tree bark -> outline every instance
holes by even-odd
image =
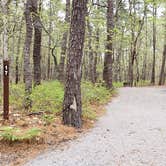
[[[98,54],[99,50],[99,46],[100,42],[99,39],[100,41],[99,36],[99,28],[97,28],[96,33],[96,45],[95,49],[96,47],[95,53],[93,65],[93,83],[97,83],[96,82],[98,78],[96,77],[98,77],[97,74],[97,70],[98,56],[99,52]]]
[[[148,50],[148,26],[147,13],[146,15],[146,34],[145,39],[146,45],[145,43],[146,46],[145,51],[145,55],[143,64],[142,75],[142,79],[145,81],[147,78],[146,74],[147,76],[147,64]]]
[[[107,88],[111,88],[113,87],[112,80],[112,73],[113,57],[113,36],[114,22],[113,7],[114,9],[113,4],[113,0],[108,0],[107,3],[108,3],[107,14],[107,36],[106,51],[104,61],[103,79],[105,81]]]
[[[38,0],[34,0],[33,13],[34,11],[33,18],[34,34],[34,38],[33,55],[33,73],[34,87],[41,84],[41,50],[42,34],[42,27],[39,14],[37,10],[38,10]],[[41,10],[39,6],[39,13]],[[40,3],[39,5],[41,5]]]
[[[164,47],[163,52],[162,63],[160,75],[159,81],[159,85],[164,85],[165,83],[165,78],[166,74],[165,71],[166,73],[165,69],[166,57],[166,22],[165,24],[164,28],[165,26],[164,30],[165,34],[164,39]],[[165,19],[166,17],[166,4],[165,6]]]
[[[155,1],[153,1],[153,59],[152,68],[151,83],[152,84],[154,85],[155,83],[155,72],[156,58],[156,21],[157,13],[157,9]]]
[[[159,81],[159,85],[164,85],[165,83],[165,69],[166,55],[166,43],[164,46],[163,54],[162,65],[160,75]]]
[[[58,65],[56,54],[54,53],[55,51],[55,49],[57,45],[56,43],[52,49],[51,53],[53,58],[54,64],[53,72],[52,73],[52,77],[53,79],[57,79],[57,75]]]
[[[25,89],[25,98],[24,105],[25,109],[30,109],[32,100],[31,102],[30,96],[32,89],[32,76],[30,60],[30,52],[32,40],[33,28],[32,24],[32,20],[31,16],[32,8],[33,5],[32,0],[27,0],[27,1],[25,5],[25,12],[24,12],[26,23],[26,34],[24,50],[24,73]]]
[[[70,29],[69,46],[68,56],[67,63],[65,90],[64,100],[63,107],[63,123],[66,125],[70,125],[79,128],[82,126],[82,121],[81,117],[82,113],[81,92],[81,73],[83,50],[84,45],[85,27],[85,20],[87,9],[87,0],[83,0],[77,1],[79,0],[73,0],[72,5],[72,12]]]
[[[8,6],[10,1],[6,0],[2,0],[4,1],[1,1],[2,12],[3,16],[3,48],[2,46],[3,50],[3,56],[4,60],[9,60],[8,53]]]
[[[61,52],[60,63],[58,68],[59,70],[58,75],[58,79],[62,82],[64,82],[64,78],[65,66],[65,60],[67,49],[68,34],[68,30],[66,29],[63,35],[61,47]],[[66,0],[66,10],[65,21],[68,25],[70,22],[70,0]]]
[[[48,41],[48,51],[47,66],[47,79],[49,80],[51,76],[51,44],[52,44],[51,40],[51,36],[49,35]],[[51,20],[52,14],[52,4],[51,0],[50,0],[49,5],[49,18],[50,16],[49,21],[49,34],[50,34],[51,34],[52,30],[52,18]]]
[[[22,20],[23,22],[23,17],[21,20],[21,24],[19,30],[19,34],[17,48],[16,62],[14,63],[16,63],[15,66],[15,84],[18,84],[19,80],[19,58],[20,52],[21,38],[21,34],[23,25]]]
[[[89,82],[90,80],[93,84],[95,82],[94,79],[93,67],[94,59],[94,53],[92,47],[92,26],[90,24],[89,18],[87,18],[87,22],[88,36],[88,62],[89,60],[88,67],[88,74]],[[87,13],[87,17],[90,17],[88,15]]]

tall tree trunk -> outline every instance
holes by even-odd
[[[152,71],[151,80],[151,84],[155,84],[155,72],[156,58],[156,23],[157,11],[157,7],[155,1],[153,1],[153,56]]]
[[[148,49],[148,26],[147,13],[146,16],[146,34],[145,39],[146,45],[145,43],[146,46],[145,51],[145,55],[143,65],[142,74],[142,78],[144,81],[148,78],[146,76],[147,70],[147,63]]]
[[[100,42],[99,34],[100,32],[99,25],[97,25],[96,30],[96,41],[95,50],[94,55],[95,53],[94,57],[93,68],[93,76],[94,80],[93,78],[93,83],[97,83],[96,82],[98,78],[97,73],[97,67],[98,59]],[[98,6],[97,7],[98,12],[100,9],[100,7]],[[99,5],[99,0],[97,0],[97,2]]]
[[[134,0],[133,4],[131,3],[133,2],[129,0],[130,3],[130,8],[129,6],[130,12],[130,17],[132,17],[131,28],[132,26],[132,35],[131,50],[129,60],[129,82],[130,86],[133,86],[134,78],[134,66],[135,62],[138,57],[137,58],[138,53],[137,50],[137,46],[139,39],[140,36],[143,28],[145,18],[147,10],[147,4],[145,0],[144,3],[144,14],[142,20],[139,21],[139,28],[136,35],[135,31],[136,33],[135,29],[136,29],[135,25],[136,27],[136,1]],[[132,7],[131,5],[133,5],[134,13],[134,18],[132,15]]]
[[[100,41],[99,36],[99,28],[97,28],[96,33],[96,44],[95,49],[96,47],[95,53],[93,65],[93,74],[94,80],[93,78],[93,83],[96,83],[98,75],[97,77],[97,70],[98,56],[99,52],[98,54],[99,50],[99,46],[100,42],[99,39]]]
[[[107,14],[107,36],[106,51],[104,61],[103,79],[105,81],[107,88],[112,88],[113,84],[112,83],[112,73],[113,57],[113,36],[114,22],[113,7],[114,3],[113,5],[113,0],[108,0],[107,3],[108,3]]]
[[[64,72],[65,68],[65,60],[67,49],[68,33],[68,29],[66,29],[63,35],[62,43],[61,48],[61,52],[60,63],[58,68],[59,70],[58,75],[58,79],[63,82],[64,82],[64,74],[65,70]],[[65,21],[68,25],[70,22],[70,0],[66,0],[66,10]]]
[[[55,51],[57,44],[55,44],[51,51],[51,54],[53,58],[54,64],[52,72],[52,79],[57,79],[57,78],[58,64],[56,55]]]
[[[83,0],[77,1],[79,0],[73,0],[72,5],[72,12],[70,30],[69,47],[67,63],[67,68],[66,72],[67,72],[66,78],[65,91],[63,107],[63,123],[66,125],[71,125],[77,128],[81,127],[82,125],[82,121],[81,117],[82,113],[81,92],[81,78],[82,68],[81,70],[82,64],[82,60],[84,43],[85,29],[85,20],[87,9],[87,0]]]
[[[2,3],[1,4],[3,16],[3,56],[4,60],[9,60],[8,53],[8,7],[9,3],[8,0],[4,0],[0,2]]]
[[[129,62],[129,72],[128,77],[129,77],[128,81],[131,87],[133,86],[134,76],[134,65],[136,54],[136,45],[134,45],[138,43],[135,43],[135,32],[136,18],[135,20],[136,14],[136,7],[135,9],[136,0],[130,1],[132,0],[129,0],[129,14],[131,21],[130,19],[131,33],[131,45],[130,49]],[[131,11],[134,10],[134,12]]]
[[[164,47],[163,52],[162,63],[160,75],[159,81],[159,85],[164,85],[165,83],[165,78],[166,74],[165,71],[166,73],[165,69],[166,57],[166,23],[165,21],[165,25],[164,28],[165,26],[164,31],[165,34],[164,39]],[[165,19],[166,17],[166,4],[165,6]],[[166,19],[165,20],[166,22]]]
[[[162,65],[160,75],[159,81],[159,85],[164,85],[165,83],[165,69],[166,55],[166,45],[165,43],[163,52]]]
[[[117,54],[116,64],[115,62],[116,66],[115,67],[116,75],[118,76],[115,77],[116,81],[121,82],[122,81],[121,68],[121,63],[122,55],[123,49],[122,51],[123,46],[123,42],[124,32],[124,28],[122,31],[120,45],[119,43],[119,47],[117,51],[118,56]]]
[[[39,14],[37,11],[38,9],[38,0],[34,0],[33,12],[34,12],[33,18],[34,34],[34,38],[33,55],[33,72],[34,86],[40,85],[41,83],[41,48],[42,32],[42,27]],[[41,12],[41,2],[39,5],[39,12]]]
[[[29,109],[31,106],[31,101],[30,96],[32,89],[32,76],[30,60],[30,52],[32,40],[33,29],[32,22],[31,14],[32,10],[32,0],[27,0],[26,4],[25,5],[25,12],[24,12],[26,23],[26,34],[24,50],[24,73],[25,89],[25,98],[24,105],[25,109]]]
[[[88,77],[89,79],[93,84],[94,80],[93,65],[94,60],[94,56],[92,46],[92,26],[90,25],[89,18],[87,18],[87,22],[88,36],[88,57],[89,61],[88,70]],[[89,17],[88,15],[87,17]]]
[[[48,51],[47,66],[47,79],[49,80],[51,76],[51,37],[49,34],[48,44]],[[49,5],[49,33],[50,35],[52,31],[52,18],[51,20],[52,14],[52,4],[51,0],[50,0]]]
[[[16,59],[15,64],[16,62],[15,67],[15,83],[18,84],[19,80],[19,58],[20,52],[21,38],[21,33],[22,35],[21,31],[22,33],[23,22],[22,24],[23,19],[22,17],[21,22],[21,24],[19,30],[19,34],[17,48],[17,52]]]
[[[8,49],[8,8],[10,1],[4,0],[2,1],[0,1],[1,5],[1,9],[2,13],[1,13],[3,16],[3,24],[2,39],[2,53],[3,60],[2,59],[1,63],[2,63],[1,65],[4,66],[2,65],[3,63],[3,61],[4,60],[9,60]],[[4,80],[0,78],[0,84],[1,86],[1,81]],[[1,66],[1,71],[3,72],[3,70]],[[3,75],[3,74],[1,75],[0,73],[1,78]]]
[[[87,60],[88,55],[88,51],[86,50],[84,50],[84,52],[83,61],[82,68],[83,72],[82,70],[83,75],[83,79],[86,80],[88,80],[88,68],[87,63],[88,65],[88,58]]]
[[[138,58],[139,54],[138,56],[139,53],[137,51],[136,60],[135,58],[136,64],[136,75],[135,86],[137,86],[138,82],[139,84],[140,78],[139,65],[139,59]]]

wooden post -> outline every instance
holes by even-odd
[[[4,60],[3,63],[3,109],[4,113],[3,111],[3,116],[4,120],[8,120],[9,118],[9,60]]]

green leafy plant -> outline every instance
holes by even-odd
[[[88,119],[95,120],[97,117],[96,112],[91,108],[91,104],[104,104],[109,101],[113,93],[115,93],[115,91],[111,91],[104,87],[102,83],[93,84],[89,82],[84,82],[82,85],[82,92],[83,108],[83,117]]]
[[[27,140],[31,140],[35,138],[41,134],[41,130],[37,128],[32,128],[26,131],[23,131],[17,128],[11,127],[1,127],[0,130],[0,136],[1,140],[12,142],[21,141]]]
[[[33,102],[32,105],[32,111],[35,112],[41,111],[45,112],[58,113],[62,108],[62,104],[63,100],[64,92],[62,84],[58,81],[55,81],[51,82],[45,82],[41,85],[36,87],[33,91],[31,95],[31,98]]]
[[[97,116],[95,111],[94,113],[94,110],[89,106],[87,106],[83,105],[83,116],[85,119],[96,120]]]
[[[119,88],[123,87],[123,82],[114,82],[113,85],[115,88]]]
[[[32,90],[32,95],[31,93],[30,98],[32,101],[32,107],[30,111],[35,112],[43,112],[44,114],[45,115],[41,118],[47,123],[45,124],[49,124],[52,123],[53,119],[53,115],[57,116],[55,115],[61,113],[62,109],[64,93],[64,88],[62,84],[58,81],[51,81],[49,82],[42,82],[42,84],[41,85],[36,87]],[[115,92],[108,90],[104,85],[103,87],[103,83],[99,83],[93,84],[89,82],[82,82],[82,88],[81,86],[82,92],[83,116],[90,119],[95,119],[96,117],[94,110],[89,106],[92,104],[103,104],[109,101],[111,96]],[[23,110],[23,105],[25,96],[24,95],[24,86],[23,84],[19,84],[17,85],[11,85],[10,90],[10,105],[18,110]],[[116,87],[120,87],[122,83],[117,83],[113,85]]]
[[[24,98],[24,85],[22,84],[17,85],[13,84],[11,84],[10,89],[10,104],[15,107],[15,108],[19,110],[23,108]]]

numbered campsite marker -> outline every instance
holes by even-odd
[[[3,111],[3,116],[4,120],[8,120],[9,118],[9,62],[8,60],[4,60],[3,63],[3,109],[4,113]]]

